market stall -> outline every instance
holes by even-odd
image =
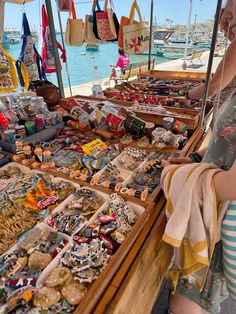
[[[102,98],[79,95],[60,99],[56,88],[49,84],[37,86],[30,94],[5,93],[1,98],[0,128],[1,134],[0,146],[4,149],[0,161],[6,165],[0,167],[1,238],[0,243],[1,292],[0,309],[6,313],[18,309],[25,312],[34,311],[52,313],[60,312],[73,313],[123,313],[127,307],[138,313],[150,312],[161,285],[172,254],[171,249],[160,241],[165,225],[165,200],[160,187],[161,172],[168,158],[188,155],[202,142],[205,132],[200,126],[201,120],[210,121],[212,112],[211,101],[206,115],[202,116],[199,111],[200,104],[194,100],[189,104],[186,91],[207,77],[202,73],[175,73],[150,71],[134,81],[105,90]],[[54,35],[53,49],[56,50],[54,29],[50,21],[49,26]],[[26,89],[28,79],[24,79],[21,87]],[[23,57],[18,69],[22,69],[25,61]],[[48,11],[50,11],[50,1],[46,1]],[[31,68],[28,74],[35,75]],[[10,84],[10,91],[14,90],[14,86]],[[28,39],[31,34],[28,27]]]
[[[170,157],[189,154],[203,136],[203,131],[197,126],[191,130],[190,116],[187,123],[178,119],[156,119],[155,123],[141,119],[129,107],[102,99],[98,100],[91,97],[75,97],[63,100],[51,113],[42,98],[21,97],[17,108],[12,107],[8,117],[10,122],[13,117],[22,122],[22,114],[26,124],[2,132],[7,136],[1,142],[5,149],[14,149],[12,158],[16,163],[10,163],[0,169],[3,193],[2,206],[7,206],[4,215],[8,215],[8,205],[20,206],[23,216],[28,215],[29,224],[20,225],[11,241],[2,243],[2,266],[7,268],[8,258],[13,255],[13,263],[17,263],[20,257],[29,263],[33,258],[35,274],[32,279],[29,273],[24,271],[24,281],[32,280],[32,285],[26,288],[23,283],[17,294],[10,293],[16,286],[7,283],[5,287],[6,294],[3,300],[7,309],[29,297],[26,306],[48,307],[52,311],[60,308],[79,313],[92,312],[97,308],[98,313],[116,294],[126,275],[131,276],[129,269],[147,237],[152,226],[163,228],[163,207],[165,203],[159,184],[160,176],[164,161]],[[64,241],[56,256],[48,243],[51,237],[59,237],[56,242]],[[26,232],[20,243],[16,240],[17,234],[34,226],[33,230]],[[42,264],[37,261],[37,254],[47,257],[48,261]],[[38,237],[42,235],[42,241],[31,243],[32,233]],[[158,254],[162,252],[168,258],[170,253],[158,247]],[[64,288],[67,276],[72,277],[72,282]],[[16,271],[13,278],[22,276],[21,272]],[[34,101],[42,102],[40,106],[32,106]],[[6,234],[14,228],[10,225],[5,230]],[[71,291],[70,295],[65,293],[65,288]],[[7,269],[2,278],[9,274]],[[28,254],[28,246],[33,253]],[[35,122],[28,125],[27,120]],[[44,299],[49,292],[50,298]],[[15,135],[19,135],[19,139],[15,140]],[[125,304],[122,298],[121,307]],[[161,233],[156,240],[160,240]]]

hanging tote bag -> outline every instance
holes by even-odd
[[[99,39],[97,39],[93,31],[93,21],[94,13],[96,2],[96,0],[93,1],[92,9],[92,13],[90,15],[86,15],[85,18],[85,42],[88,44],[103,44],[106,42],[104,42]]]
[[[19,80],[21,87],[28,88],[30,81],[41,80],[46,79],[45,73],[42,64],[42,59],[36,48],[34,44],[34,40],[31,34],[26,14],[23,12],[22,30],[23,28],[22,42],[22,46],[20,55],[16,63],[16,67]]]
[[[66,28],[65,37],[65,41],[68,46],[82,46],[84,42],[84,24],[82,19],[77,19],[76,17],[76,13],[74,3],[74,1],[72,1],[72,12],[71,10],[72,15],[72,19],[70,18],[68,18]]]
[[[222,222],[221,239],[222,237],[222,245],[223,267],[224,273],[226,280],[227,289],[231,298],[236,302],[236,201],[230,203],[228,207],[224,218]]]
[[[120,25],[117,18],[116,13],[114,11],[114,7],[113,2],[114,1],[110,0],[110,8],[107,7],[109,5],[106,5],[107,8],[108,17],[111,31],[115,38],[113,41],[117,41],[119,32]],[[107,2],[109,1],[107,0],[106,0]]]
[[[10,92],[15,90],[18,86],[18,82],[16,69],[15,68],[14,63],[16,60],[4,50],[2,46],[0,44],[0,93]]]
[[[135,6],[132,11],[130,15],[130,23],[127,25],[123,26],[123,47],[126,53],[129,54],[143,53],[149,49],[150,35],[150,31],[149,26],[147,23],[143,22],[140,10],[138,5],[136,1],[135,2]],[[134,23],[134,19],[135,9],[137,12],[139,17],[139,21],[138,23]]]
[[[59,11],[66,12],[71,12],[72,6],[72,0],[57,0],[57,3]]]
[[[44,3],[42,6],[42,30],[41,34],[42,38],[41,43],[42,41],[42,49],[41,53],[42,59],[42,64],[46,73],[54,73],[56,72],[56,68],[54,55],[54,51],[52,46],[50,30],[48,22],[48,18],[47,14]],[[60,57],[64,63],[65,61],[66,63],[66,50],[62,48],[62,47],[57,41],[57,46],[59,50],[61,50],[62,53]]]
[[[128,17],[122,16],[120,22],[120,26],[118,36],[118,46],[121,48],[123,48],[123,27],[130,24],[130,17]],[[136,0],[134,0],[131,9],[130,14],[130,16],[132,12],[134,12],[136,4]],[[137,23],[135,20],[134,23]]]
[[[95,37],[104,41],[116,40],[116,37],[112,32],[110,27],[108,15],[107,10],[108,0],[105,0],[104,8],[103,12],[102,10],[99,10],[100,9],[98,0],[97,0],[95,8],[97,7],[99,9],[94,11],[93,30]]]

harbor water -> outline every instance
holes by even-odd
[[[85,46],[79,47],[66,47],[67,53],[67,59],[69,70],[71,82],[72,86],[78,85],[89,82],[93,80],[93,69],[96,64],[99,68],[102,78],[109,77],[111,70],[110,64],[115,64],[118,58],[118,47],[117,43],[107,43],[109,44],[100,45],[98,51],[86,51]],[[12,44],[8,50],[9,53],[15,58],[19,57],[21,48],[21,44]],[[130,55],[131,62],[146,60],[148,60],[148,55]],[[64,87],[68,87],[68,82],[64,64],[62,64],[62,72]],[[155,64],[162,63],[168,61],[166,58],[157,56],[152,56],[152,58],[155,58]],[[52,74],[47,77],[51,82],[57,83],[56,76],[55,74]],[[61,42],[59,36],[57,41]]]

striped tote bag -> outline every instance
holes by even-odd
[[[223,267],[228,291],[231,298],[236,301],[236,201],[230,203],[227,209],[226,213],[222,222],[222,228],[221,235],[222,239],[223,257]]]

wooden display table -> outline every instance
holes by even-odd
[[[172,248],[167,244],[161,241],[166,222],[164,207],[163,207],[161,212],[149,233],[138,254],[130,267],[129,271],[122,281],[117,280],[122,274],[124,267],[119,270],[110,285],[103,297],[94,309],[93,313],[101,313],[118,314],[127,313],[128,308],[128,313],[135,314],[147,314],[151,312],[161,287],[172,258]],[[201,144],[206,145],[209,140],[210,129],[199,141]],[[157,207],[163,204],[159,201]],[[194,144],[191,149],[194,150]],[[144,228],[148,225],[148,221]]]
[[[159,114],[151,112],[141,112],[133,110],[136,116],[143,120],[148,122],[152,122],[157,125],[161,125],[162,123],[163,117],[171,116],[172,111],[175,115],[174,118],[187,124],[189,130],[195,130],[199,124],[200,116],[199,111],[191,109],[185,108],[181,108],[168,107],[164,108],[170,113],[166,114]],[[102,102],[107,100],[116,105],[123,106],[128,108],[132,106],[134,102],[126,101],[122,101],[110,98],[99,98],[90,96],[77,95],[68,98],[60,99],[59,103],[64,109],[68,108],[67,105],[70,100],[74,99],[78,101],[87,101]],[[181,115],[188,115],[188,117],[181,117]]]
[[[152,70],[141,74],[139,77],[147,77],[158,78],[162,80],[166,79],[169,80],[183,80],[201,82],[206,79],[206,72],[202,72],[186,71],[166,71],[156,70]]]

